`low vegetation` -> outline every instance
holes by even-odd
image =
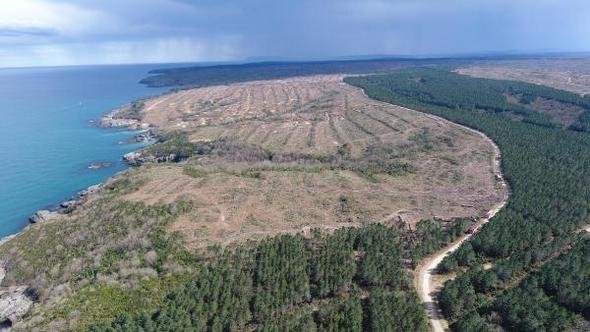
[[[156,306],[181,277],[190,272],[187,268],[194,259],[183,246],[179,239],[170,236],[165,230],[166,225],[191,209],[190,203],[185,201],[149,206],[139,202],[121,201],[119,197],[135,190],[140,183],[121,177],[106,184],[97,198],[78,214],[31,227],[0,247],[0,256],[7,273],[3,281],[5,285],[27,285],[29,294],[42,305],[32,312],[30,322],[34,327],[38,324],[49,330],[62,330],[104,319],[128,309],[136,310],[140,301],[148,307]],[[25,324],[23,328],[31,328]]]
[[[130,104],[123,107],[116,112],[114,116],[115,119],[124,119],[141,120],[142,117],[141,112],[144,108],[146,104],[142,101],[135,101]]]
[[[370,221],[384,221],[401,217],[413,227],[420,219],[436,216],[447,219],[481,214],[503,196],[491,171],[493,154],[490,144],[477,135],[446,122],[429,118],[422,114],[369,99],[360,90],[343,84],[339,76],[321,76],[286,79],[279,81],[263,81],[185,90],[146,100],[143,122],[152,124],[162,132],[162,142],[143,150],[145,159],[164,162],[166,167],[149,166],[141,175],[146,184],[126,199],[151,204],[174,201],[182,194],[195,202],[195,209],[169,228],[182,234],[190,248],[207,246],[220,241],[224,244],[271,235],[277,232],[294,232],[304,227],[324,227],[328,229]],[[182,165],[170,164],[170,161],[182,161]]]
[[[400,330],[426,330],[426,318],[411,284],[407,270],[423,255],[444,245],[463,233],[468,224],[463,220],[451,221],[441,228],[438,222],[428,220],[420,221],[415,232],[407,229],[402,222],[388,225],[374,224],[358,228],[343,228],[330,233],[312,229],[308,235],[285,235],[224,249],[214,246],[196,253],[187,251],[177,238],[167,235],[163,228],[173,220],[191,211],[191,203],[181,201],[171,204],[148,207],[143,204],[120,201],[121,196],[137,190],[131,181],[115,181],[107,186],[95,206],[78,217],[38,225],[2,247],[2,256],[10,261],[8,282],[27,283],[38,304],[27,320],[14,327],[18,329],[115,331],[199,329],[228,330],[251,328],[263,331],[273,331],[283,326],[305,326],[320,330],[339,327],[352,330],[378,329],[393,324]],[[35,245],[29,246],[27,240],[35,238]],[[426,234],[425,229],[438,228]]]

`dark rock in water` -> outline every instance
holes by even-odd
[[[141,153],[137,152],[129,152],[123,156],[123,161],[128,164],[130,165],[137,166],[141,165],[144,161],[143,159],[142,161],[142,157]]]
[[[69,208],[79,203],[78,202],[77,200],[70,200],[68,201],[62,202],[60,205],[61,208]]]
[[[88,167],[88,169],[95,170],[97,170],[112,167],[114,164],[111,162],[93,162]]]
[[[61,203],[60,202],[60,207],[59,212],[64,213],[71,213],[80,203],[80,201],[78,200],[69,200]]]
[[[158,138],[152,131],[148,130],[137,134],[130,138],[120,143],[124,144],[147,143],[149,143],[156,142]]]

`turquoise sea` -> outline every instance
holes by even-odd
[[[37,210],[54,206],[79,191],[102,181],[127,167],[121,162],[121,156],[140,146],[121,143],[135,134],[128,131],[96,128],[92,122],[115,107],[138,98],[163,93],[165,89],[148,88],[138,83],[151,69],[166,67],[161,65],[121,65],[117,66],[102,66],[0,69],[0,237],[18,232],[28,224],[27,217]],[[87,168],[92,162],[111,162],[112,167],[95,170]]]

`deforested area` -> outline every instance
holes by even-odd
[[[480,216],[502,197],[503,191],[493,173],[493,150],[489,143],[476,134],[439,119],[433,119],[417,112],[370,100],[360,90],[344,84],[339,76],[317,76],[274,81],[262,81],[179,91],[146,101],[141,120],[163,131],[164,142],[152,146],[139,153],[136,160],[182,160],[183,164],[169,164],[165,167],[145,167],[144,171],[132,176],[143,182],[137,191],[126,196],[127,200],[152,204],[161,201],[169,203],[181,198],[195,202],[195,211],[172,225],[170,229],[181,232],[190,247],[194,248],[220,242],[225,243],[287,231],[298,231],[305,227],[323,227],[329,229],[371,221],[403,220],[411,226],[423,218],[443,218]]]
[[[530,84],[472,78],[441,70],[425,69],[411,69],[388,75],[346,78],[347,82],[364,88],[368,95],[377,99],[431,113],[484,132],[497,143],[502,153],[502,168],[513,192],[506,206],[469,241],[441,263],[440,273],[455,272],[457,277],[446,283],[438,297],[444,314],[453,330],[463,331],[504,329],[533,331],[540,330],[588,330],[587,297],[574,294],[587,294],[586,290],[577,288],[574,284],[585,285],[589,280],[583,266],[588,265],[587,233],[581,230],[587,227],[590,208],[589,134],[552,123],[549,119],[511,102],[506,94],[512,93],[550,98],[585,107],[586,99],[576,95]],[[514,118],[513,113],[519,113],[522,117]]]
[[[578,58],[536,58],[516,60],[517,59],[474,61],[468,64],[459,65],[455,72],[475,77],[520,81],[547,86],[562,90],[573,92],[582,95],[586,95],[590,93],[590,72],[589,67],[590,61],[585,57]]]
[[[590,332],[590,0],[448,1],[432,0],[214,1],[168,0],[4,0],[0,14],[0,332],[522,332]]]
[[[159,142],[124,157],[136,167],[117,175],[86,196],[72,212],[32,226],[0,246],[4,276],[1,286],[21,288],[35,302],[29,312],[13,324],[14,329],[79,330],[173,329],[248,330],[276,331],[290,328],[372,330],[398,325],[401,330],[425,330],[428,322],[411,283],[411,270],[426,256],[467,232],[475,221],[506,195],[496,176],[494,146],[482,136],[442,119],[371,100],[358,89],[344,84],[340,75],[273,80],[179,91],[127,105],[106,120],[125,120],[128,113],[134,127],[149,128]]]

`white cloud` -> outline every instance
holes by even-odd
[[[364,54],[422,55],[509,50],[532,51],[547,49],[558,50],[590,50],[590,2],[586,0],[380,0],[226,0],[0,0],[0,66],[97,63],[160,62],[213,60],[229,60],[252,56],[275,56],[285,58],[304,58]]]
[[[63,39],[80,37],[94,32],[100,27],[109,27],[112,20],[106,13],[80,7],[73,4],[57,3],[39,0],[0,0],[2,4],[0,12],[0,31],[7,31],[12,32],[0,38],[0,43],[39,43],[48,42],[58,37]]]

